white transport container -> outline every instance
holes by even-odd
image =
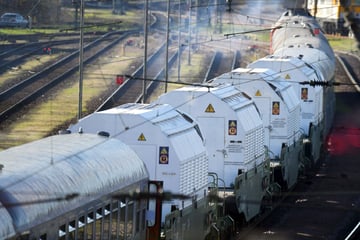
[[[213,84],[217,84],[225,83],[234,85],[238,89],[250,97],[255,103],[260,112],[265,128],[265,145],[269,148],[273,166],[281,165],[281,173],[285,187],[291,187],[296,183],[298,174],[298,165],[299,163],[298,154],[300,150],[300,140],[302,135],[299,130],[300,122],[300,100],[295,91],[292,85],[287,82],[277,73],[269,69],[263,68],[239,68],[227,73],[226,73],[212,80]]]
[[[278,52],[283,50],[287,48],[294,49],[297,53],[297,55],[303,54],[304,56],[302,49],[316,49],[321,52],[325,53],[328,57],[328,59],[334,59],[334,54],[332,49],[328,42],[327,38],[323,33],[318,24],[311,19],[309,20],[308,16],[305,17],[301,16],[282,16],[276,24],[272,32],[271,37],[271,48],[273,52]],[[314,57],[313,61],[317,61]]]
[[[197,125],[190,117],[185,117],[179,112],[169,105],[159,104],[141,104],[129,103],[107,110],[93,113],[79,120],[80,121],[68,129],[72,132],[76,132],[80,129],[86,133],[96,133],[100,131],[104,131],[109,133],[110,137],[119,139],[134,149],[137,154],[145,163],[149,172],[150,180],[163,181],[164,191],[170,191],[175,194],[179,193],[192,196],[198,200],[202,199],[206,196],[208,184],[208,160],[205,147]],[[174,199],[163,204],[163,221],[166,214],[175,208],[180,210],[192,204],[192,199],[186,200],[182,200]]]
[[[261,182],[269,179],[269,173],[268,164],[266,165],[267,156],[264,144],[264,130],[262,121],[253,101],[231,85],[225,85],[220,87],[185,87],[174,90],[159,97],[157,102],[162,104],[167,103],[187,113],[195,118],[199,124],[201,130],[205,137],[205,143],[209,156],[209,171],[215,173],[220,180],[219,183],[220,190],[224,183],[227,188],[235,189],[236,198],[239,201],[237,205],[239,213],[244,213],[247,221],[260,212],[260,204],[265,194],[266,186],[262,186]],[[241,176],[242,180],[237,182],[236,179]]]
[[[315,69],[322,82],[327,82],[331,84],[334,80],[335,74],[335,65],[334,58],[330,57],[332,52],[327,54],[327,53],[315,48],[304,47],[300,49],[296,48],[284,47],[274,52],[274,56],[290,56],[299,57],[305,62]],[[332,85],[327,87],[323,87],[323,113],[325,121],[324,124],[324,137],[329,133],[332,126],[335,108],[335,99],[334,88]],[[301,51],[301,55],[299,56],[299,51]]]
[[[277,27],[272,33],[271,46],[274,56],[291,56],[300,58],[318,72],[316,74],[320,77],[321,81],[331,83],[334,81],[335,71],[335,55],[325,36],[317,23],[307,17],[299,16],[283,16],[283,21],[278,21],[275,27]],[[324,125],[323,136],[327,136],[331,130],[334,115],[335,103],[334,86],[329,86],[323,89],[323,98],[324,106],[323,111],[325,120]]]
[[[299,84],[306,81],[324,81],[317,74],[316,70],[298,57],[278,56],[271,55],[260,59],[247,66],[250,68],[268,68],[277,72],[288,82],[294,87],[295,91],[299,98],[301,103],[301,120],[300,125],[302,130],[307,137],[306,141],[310,141],[313,147],[309,148],[311,151],[311,157],[317,160],[320,156],[320,146],[318,146],[321,142],[321,134],[323,118],[323,86],[314,86]]]

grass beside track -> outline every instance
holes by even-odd
[[[359,49],[357,48],[357,44],[354,38],[344,37],[337,36],[329,35],[327,36],[329,43],[334,50],[335,51],[354,52],[359,52]]]

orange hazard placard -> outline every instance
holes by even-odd
[[[228,135],[237,135],[237,121],[235,120],[229,120],[228,131]]]
[[[159,149],[159,164],[168,164],[169,162],[169,147],[160,146]]]
[[[308,88],[301,88],[301,100],[308,100]]]
[[[272,115],[279,115],[280,113],[280,103],[279,101],[275,101],[273,102],[272,103]]]

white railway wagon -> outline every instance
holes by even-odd
[[[288,48],[293,48],[297,49],[297,55],[301,55],[302,53],[298,48],[308,48],[317,49],[327,54],[331,57],[332,51],[330,46],[327,41],[326,37],[323,33],[320,27],[311,17],[307,16],[293,16],[284,14],[274,26],[271,36],[271,48],[274,52],[279,50],[285,47]],[[317,59],[313,59],[313,61],[317,61]]]
[[[335,101],[334,87],[331,85],[334,81],[335,75],[335,58],[334,53],[316,21],[312,17],[284,15],[276,24],[276,26],[281,28],[275,29],[272,33],[272,41],[271,43],[274,56],[285,57],[298,57],[315,70],[320,82],[328,84],[329,85],[323,88],[323,117],[324,121],[322,125],[321,134],[323,139],[329,134],[332,124],[334,115]]]
[[[260,205],[266,193],[266,186],[261,183],[269,180],[269,171],[267,162],[267,156],[264,145],[264,130],[262,121],[253,101],[250,100],[234,87],[229,85],[213,88],[199,87],[185,87],[178,89],[172,91],[159,97],[157,103],[167,103],[187,113],[195,118],[198,122],[201,130],[205,137],[205,143],[209,156],[209,170],[217,175],[219,179],[224,181],[225,187],[234,190],[237,203],[238,212],[244,215],[247,221],[260,212]],[[220,188],[223,183],[219,182]]]
[[[204,145],[203,140],[197,125],[191,118],[177,111],[171,105],[157,104],[141,104],[129,103],[107,110],[93,113],[83,118],[69,128],[70,132],[76,132],[80,129],[86,133],[95,133],[101,131],[109,132],[110,137],[120,139],[134,149],[145,163],[149,172],[150,180],[162,181],[164,190],[191,196],[198,201],[205,198],[207,194],[208,182],[208,159]],[[193,199],[180,200],[174,199],[163,203],[162,221],[165,221],[165,215],[170,213],[173,209],[182,210],[189,207],[192,207]]]
[[[300,100],[301,104],[301,119],[300,126],[302,130],[307,137],[304,144],[311,144],[307,158],[316,162],[320,156],[321,132],[323,128],[322,124],[324,119],[323,106],[323,86],[317,86],[303,85],[299,83],[307,81],[324,81],[317,75],[317,71],[313,67],[297,57],[278,56],[270,55],[260,59],[247,66],[250,68],[269,68],[280,74],[282,78],[283,78],[293,85],[295,92]],[[309,162],[304,164],[310,164]]]
[[[272,165],[275,169],[275,176],[284,188],[292,188],[297,181],[299,161],[298,158],[301,147],[301,139],[302,135],[300,131],[300,101],[296,94],[294,89],[291,84],[287,83],[279,74],[269,69],[261,68],[248,69],[244,68],[239,68],[227,73],[226,73],[212,80],[213,83],[224,83],[231,84],[249,96],[255,103],[260,112],[263,122],[265,130],[265,144],[269,149],[272,161]]]

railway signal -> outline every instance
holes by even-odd
[[[117,75],[116,78],[116,84],[121,85],[124,83],[124,76],[122,75]]]

